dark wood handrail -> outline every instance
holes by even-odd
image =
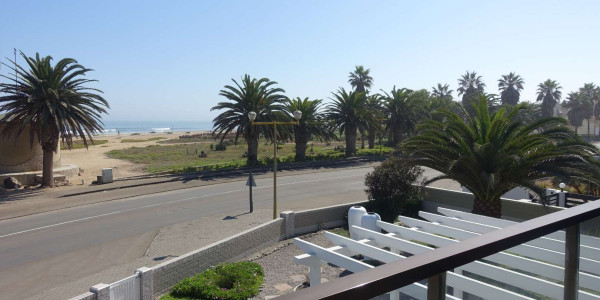
[[[368,299],[397,289],[412,283],[423,280],[438,274],[499,252],[551,233],[586,221],[600,215],[600,201],[595,201],[533,219],[469,239],[422,254],[417,255],[398,261],[333,280],[327,283],[278,297],[282,300],[295,299]]]

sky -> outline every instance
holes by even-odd
[[[501,75],[515,72],[525,79],[521,100],[535,101],[537,84],[549,78],[561,83],[564,96],[588,82],[600,83],[600,17],[600,1],[256,1],[3,1],[0,12],[0,57],[4,63],[13,58],[13,47],[29,56],[50,55],[56,60],[69,57],[94,70],[87,77],[100,81],[91,86],[101,89],[111,108],[104,120],[167,120],[210,121],[220,112],[209,109],[225,98],[218,95],[221,88],[246,74],[259,78],[266,77],[277,82],[287,96],[327,100],[340,86],[349,90],[348,75],[358,64],[370,69],[374,82],[372,91],[391,90],[393,86],[429,90],[438,83],[448,83],[455,92],[458,78],[467,71],[474,71],[483,76],[487,93],[498,93],[497,82]],[[3,66],[0,73],[6,75],[9,69]]]

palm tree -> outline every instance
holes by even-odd
[[[452,93],[453,91],[449,89],[449,85],[447,84],[441,85],[443,84],[439,83],[438,82],[437,87],[432,87],[432,91],[431,96],[435,98],[438,98],[446,100],[453,100]]]
[[[375,120],[382,120],[384,115],[382,104],[381,95],[377,94],[372,95],[368,96],[367,101],[367,106],[373,116]],[[368,148],[373,149],[375,144],[375,140],[377,133],[381,134],[382,129],[383,129],[380,122],[372,122],[368,127],[367,131],[368,143]]]
[[[425,103],[421,98],[421,94],[405,88],[398,89],[394,86],[390,94],[382,90],[384,94],[382,98],[384,111],[388,118],[385,123],[391,134],[392,145],[397,146],[402,139],[403,134],[406,134],[413,130],[416,124],[420,119],[422,117],[425,110]]]
[[[373,121],[373,116],[367,106],[367,98],[364,93],[352,91],[348,93],[342,87],[336,93],[332,93],[333,97],[333,103],[329,104],[326,109],[326,115],[335,127],[339,128],[340,135],[345,133],[346,146],[345,151],[346,157],[356,156],[356,144],[357,130],[366,130]]]
[[[587,124],[588,128],[587,129],[587,133],[590,134],[590,129],[591,117],[597,115],[593,112],[598,109],[596,109],[596,105],[600,100],[600,87],[596,87],[594,83],[585,83],[583,87],[579,88],[579,92],[578,93],[582,99],[581,100],[588,104],[589,107],[587,108],[589,113],[586,113]],[[595,128],[593,130],[595,133]]]
[[[462,104],[465,109],[469,115],[473,116],[475,114],[476,110],[474,106],[476,103],[479,96],[484,93],[485,84],[482,79],[482,76],[478,76],[476,72],[467,72],[458,79],[459,84],[459,88],[457,90],[459,96],[463,95],[462,96]]]
[[[26,56],[23,52],[19,52],[27,64],[28,70],[14,62],[14,66],[8,66],[14,73],[15,77],[2,76],[10,82],[0,84],[0,93],[5,94],[0,97],[0,110],[6,114],[0,121],[7,125],[1,134],[9,136],[19,136],[28,125],[32,143],[36,134],[43,150],[43,164],[42,185],[46,187],[53,187],[53,167],[54,153],[57,149],[59,140],[63,141],[70,149],[74,138],[81,138],[87,148],[89,142],[93,144],[92,133],[102,131],[101,114],[106,113],[109,106],[108,102],[100,95],[103,91],[85,86],[95,80],[82,78],[92,70],[84,67],[71,58],[62,59],[52,66],[52,56],[41,57],[37,52],[35,58]]]
[[[362,66],[355,66],[355,70],[349,74],[349,82],[356,92],[366,92],[366,89],[371,87],[373,82],[373,78],[369,74],[371,69],[366,69]]]
[[[501,100],[502,104],[515,105],[519,103],[520,97],[520,93],[523,89],[524,80],[522,79],[520,75],[517,75],[513,72],[511,72],[507,75],[502,75],[502,78],[498,80],[498,87],[501,93]]]
[[[514,119],[523,105],[499,109],[497,112],[491,113],[485,96],[481,96],[478,101],[475,115],[464,118],[449,111],[444,112],[444,121],[426,120],[418,126],[418,135],[406,140],[401,148],[416,165],[425,166],[439,171],[443,174],[432,179],[428,182],[444,179],[454,179],[471,191],[474,196],[473,213],[496,217],[501,217],[501,196],[519,185],[539,195],[544,192],[533,181],[543,178],[554,176],[567,179],[588,179],[595,183],[600,177],[599,164],[591,156],[599,154],[599,150],[592,145],[584,142],[571,130],[564,126],[566,120],[562,118],[545,118],[526,125]]]
[[[537,102],[542,101],[542,117],[550,117],[554,116],[554,109],[556,105],[561,99],[562,94],[561,91],[562,87],[554,80],[549,79],[544,82],[538,85],[538,90]]]
[[[226,110],[213,119],[213,132],[220,136],[222,142],[225,137],[231,132],[235,132],[235,144],[241,135],[246,140],[248,147],[247,163],[252,166],[258,162],[257,154],[258,152],[258,139],[260,134],[267,137],[273,137],[273,128],[270,126],[251,126],[248,113],[252,111],[256,113],[256,121],[272,121],[282,117],[278,114],[283,108],[282,104],[286,98],[283,94],[285,91],[274,86],[278,83],[267,78],[255,79],[246,74],[241,81],[241,85],[234,79],[235,86],[226,85],[219,95],[224,97],[229,101],[225,102],[220,102],[210,110]]]
[[[578,92],[572,92],[567,95],[567,100],[563,102],[563,106],[569,109],[567,113],[567,117],[571,125],[575,127],[575,132],[577,132],[577,127],[581,126],[584,119],[591,117],[592,113],[592,106],[590,102]],[[589,127],[589,121],[588,124]]]
[[[309,100],[308,97],[303,100],[299,97],[295,99],[287,100],[285,104],[285,111],[292,119],[294,111],[302,111],[302,117],[299,121],[299,125],[294,125],[294,139],[296,144],[295,151],[295,161],[305,161],[306,155],[307,144],[310,138],[319,138],[328,141],[336,137],[333,131],[324,121],[319,111],[323,100]]]

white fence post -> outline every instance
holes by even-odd
[[[285,237],[286,239],[293,238],[295,235],[295,212],[293,211],[284,211],[280,213],[280,218],[284,219],[285,229]]]
[[[101,283],[96,285],[95,285],[90,288],[90,292],[91,292],[97,295],[96,299],[99,300],[110,300],[110,285]]]
[[[140,300],[152,300],[153,288],[152,271],[153,270],[147,267],[143,267],[136,270],[135,273],[139,278],[140,282]]]

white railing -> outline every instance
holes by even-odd
[[[321,263],[328,262],[355,273],[374,268],[364,262],[355,259],[354,255],[361,254],[386,264],[405,259],[405,253],[416,255],[423,254],[452,244],[515,224],[515,222],[489,218],[462,212],[439,208],[440,215],[420,212],[419,216],[427,221],[400,216],[399,219],[405,226],[378,221],[377,226],[388,233],[383,233],[359,227],[352,226],[359,240],[354,240],[327,232],[323,235],[337,246],[327,248],[296,238],[293,242],[307,254],[295,256],[295,263],[309,266],[311,287],[320,284]],[[528,294],[518,293],[513,289],[507,289],[508,286],[559,300],[563,296],[565,269],[565,232],[559,231],[554,233],[528,242],[459,267],[447,273],[446,284],[454,288],[453,294],[446,295],[446,299],[461,299],[464,292],[488,299],[530,299]],[[579,286],[594,292],[580,290],[576,293],[580,299],[600,299],[600,251],[598,238],[582,235],[580,249],[580,267]],[[415,281],[414,283],[389,293],[391,299],[399,299],[401,293],[421,300],[427,298],[427,286]],[[489,278],[498,283],[490,283]]]
[[[111,284],[110,285],[110,300],[140,300],[140,277],[136,274]]]

